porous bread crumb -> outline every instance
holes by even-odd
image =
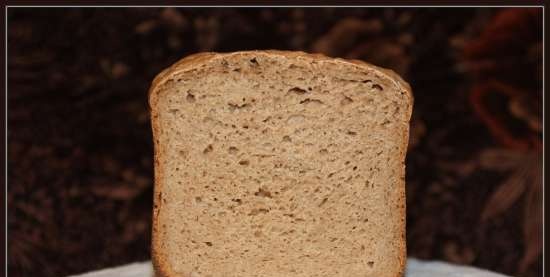
[[[289,276],[396,277],[402,273],[405,260],[405,227],[404,162],[412,103],[412,98],[406,84],[397,77],[374,66],[294,52],[251,51],[228,54],[204,54],[186,59],[159,75],[152,86],[150,98],[155,145],[155,199],[153,231],[153,260],[158,275],[173,277]]]

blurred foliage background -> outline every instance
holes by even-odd
[[[407,246],[409,255],[423,259],[436,259],[477,266],[512,275],[529,277],[542,275],[542,221],[542,9],[450,8],[32,8],[8,8],[8,265],[11,276],[60,276],[149,259],[153,177],[153,150],[146,93],[154,75],[187,54],[204,51],[231,51],[251,49],[277,49],[300,50],[365,61],[392,69],[402,75],[412,86],[415,100],[407,165]]]

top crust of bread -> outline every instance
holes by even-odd
[[[407,94],[411,101],[410,112],[412,114],[412,108],[413,96],[411,90],[410,85],[406,82],[397,74],[392,70],[379,67],[360,60],[350,60],[338,58],[333,58],[320,54],[312,54],[299,51],[263,50],[255,50],[253,51],[243,51],[228,53],[204,52],[191,55],[185,57],[164,70],[155,77],[149,91],[149,101],[151,109],[154,109],[158,95],[158,88],[165,82],[180,73],[192,70],[217,59],[240,55],[244,56],[265,55],[267,56],[294,59],[293,58],[323,62],[351,64],[360,68],[376,71],[388,80],[391,80],[398,87]]]
[[[406,107],[407,119],[412,115],[413,97],[410,86],[398,75],[391,70],[381,68],[359,60],[348,60],[337,58],[333,58],[320,54],[311,54],[303,52],[293,51],[265,50],[257,51],[243,51],[228,53],[222,53],[208,52],[195,54],[185,57],[160,73],[155,77],[149,91],[149,103],[151,111],[152,124],[152,128],[155,139],[154,141],[155,153],[155,203],[160,196],[157,184],[161,181],[163,173],[159,163],[159,152],[161,154],[159,142],[155,134],[159,134],[160,122],[157,120],[159,111],[157,107],[159,98],[162,91],[163,84],[181,74],[201,67],[217,60],[240,55],[244,57],[264,56],[268,56],[272,58],[291,59],[300,59],[304,61],[313,61],[321,63],[331,63],[337,65],[350,66],[357,67],[359,70],[375,72],[380,78],[384,79],[395,86],[395,89],[405,95],[409,100],[410,105]],[[155,205],[153,213],[153,222],[152,226],[153,230],[151,252],[152,250],[152,259],[156,276],[163,277],[175,277],[179,275],[172,271],[163,254],[158,252],[159,239],[157,235],[159,209]],[[406,260],[405,245],[405,222],[403,222],[402,230],[403,238],[401,245],[403,255],[400,259],[399,270],[399,276],[403,274]],[[405,207],[403,204],[399,212],[404,221],[405,215]],[[408,131],[406,136],[403,140],[403,146],[406,148],[408,141]],[[405,151],[399,159],[404,161],[405,157]],[[397,188],[404,191],[404,185]]]

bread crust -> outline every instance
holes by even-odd
[[[171,270],[164,256],[158,250],[160,247],[160,240],[158,237],[158,215],[161,209],[162,201],[161,202],[162,188],[163,184],[161,182],[163,174],[162,169],[159,165],[159,156],[162,151],[158,138],[160,124],[158,118],[158,111],[157,106],[160,89],[164,83],[171,79],[175,76],[184,72],[191,71],[215,60],[229,57],[237,55],[249,56],[260,55],[282,58],[295,58],[321,62],[327,62],[337,64],[342,64],[353,65],[363,70],[372,70],[377,72],[384,78],[391,82],[403,93],[409,98],[409,104],[407,112],[407,120],[410,120],[414,100],[410,85],[406,82],[397,74],[394,71],[376,66],[360,60],[350,60],[338,58],[333,58],[320,54],[312,54],[299,51],[264,50],[255,50],[251,51],[243,51],[228,53],[204,52],[191,55],[185,57],[164,70],[155,77],[149,90],[149,105],[151,117],[151,123],[154,141],[154,161],[155,165],[154,174],[155,183],[154,190],[154,200],[152,226],[152,241],[151,248],[152,262],[156,277],[174,277],[179,276]],[[405,170],[402,169],[400,179],[402,183],[398,185],[400,200],[403,204],[398,211],[402,220],[401,231],[401,240],[399,243],[401,256],[399,262],[397,273],[395,277],[403,276],[406,263],[406,216],[405,181]],[[402,145],[403,150],[399,159],[405,168],[405,159],[409,138],[409,127],[407,126],[405,134],[403,138]]]

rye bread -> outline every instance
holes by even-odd
[[[150,103],[155,149],[155,184],[152,243],[152,258],[157,275],[167,277],[296,276],[395,277],[402,274],[405,262],[405,157],[413,100],[409,85],[393,72],[359,61],[352,61],[298,52],[274,51],[246,51],[225,54],[203,53],[186,57],[158,75],[153,82],[150,92]]]

